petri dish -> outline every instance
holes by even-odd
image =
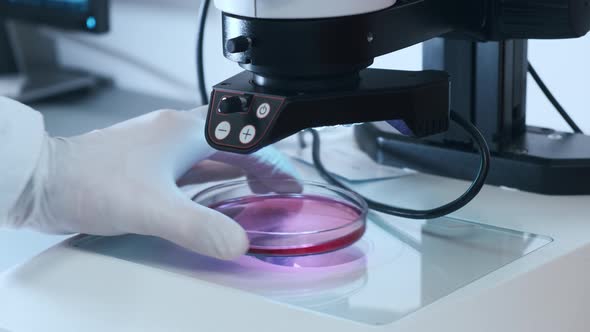
[[[354,193],[330,185],[308,181],[298,182],[291,180],[242,180],[214,186],[199,193],[193,198],[195,202],[221,212],[234,220],[246,230],[250,243],[249,254],[259,256],[278,256],[287,257],[323,254],[348,247],[360,239],[365,232],[368,207],[363,198]],[[272,188],[277,191],[265,192],[261,193],[261,188]]]

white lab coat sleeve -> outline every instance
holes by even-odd
[[[45,136],[44,124],[42,115],[29,107],[10,99],[0,96],[0,226],[7,225],[10,212],[17,202],[33,175],[40,157]]]

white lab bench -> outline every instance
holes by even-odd
[[[158,239],[133,236],[108,238],[96,237],[75,237],[6,272],[0,279],[0,327],[14,332],[27,331],[278,331],[434,331],[587,331],[590,321],[590,203],[589,197],[552,197],[487,186],[472,203],[448,219],[424,222],[372,215],[367,236],[342,256],[331,256],[321,262],[306,260],[276,263],[245,257],[234,263],[224,263],[192,254]],[[466,182],[421,174],[394,179],[357,183],[355,189],[374,199],[415,208],[430,207],[452,199],[467,186]],[[318,177],[310,167],[298,165],[306,178]]]

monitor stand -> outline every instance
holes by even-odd
[[[33,26],[17,23],[0,21],[0,95],[7,96],[25,103],[58,96],[97,86],[102,81],[99,77],[83,71],[64,68],[58,64],[55,43],[52,39],[42,34]]]

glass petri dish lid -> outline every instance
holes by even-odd
[[[261,256],[297,256],[321,254],[338,250],[350,246],[362,237],[365,231],[368,207],[363,198],[352,192],[329,185],[310,181],[278,180],[242,180],[217,185],[202,191],[193,197],[193,201],[218,211],[233,219],[245,229],[250,242],[249,254]],[[261,188],[267,188],[266,192],[261,193]]]

